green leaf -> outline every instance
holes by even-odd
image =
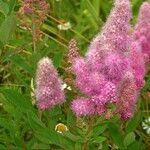
[[[82,144],[80,142],[76,142],[75,145],[75,150],[82,150]]]
[[[44,130],[40,130],[36,132],[36,137],[41,141],[47,144],[49,143],[50,144],[54,144],[61,147],[62,148],[64,148],[66,150],[74,150],[75,144],[75,143],[67,138],[66,138],[62,135],[58,133],[57,132],[50,129],[46,129]]]
[[[89,15],[89,19],[91,20],[91,24],[92,22],[94,26],[98,28],[98,24],[96,24],[96,22],[101,23],[101,20],[98,15],[93,5],[90,0],[85,0],[84,2],[88,7],[88,12],[89,10],[91,15]],[[94,21],[94,19],[95,19],[95,20]]]
[[[51,43],[51,47],[48,47],[44,49],[40,52],[40,56],[41,54],[40,58],[48,56],[50,52],[52,52],[54,48],[53,48]]]
[[[114,123],[109,123],[109,132],[112,139],[114,143],[118,146],[120,147],[118,148],[124,148],[123,140],[123,136],[118,126]]]
[[[9,14],[12,14],[10,13],[14,10],[17,0],[10,0],[9,7]]]
[[[3,119],[5,118],[0,118],[0,127],[2,127],[9,130],[10,128],[11,130],[11,126],[8,121],[9,120]]]
[[[95,10],[96,16],[100,18],[99,16],[100,12],[100,8],[99,10],[101,4],[101,0],[97,0],[99,1],[93,1],[93,7]]]
[[[17,55],[14,55],[9,58],[14,64],[15,64],[20,67],[24,70],[31,74],[33,74],[33,73],[32,69],[29,65],[21,56]]]
[[[0,40],[3,44],[7,43],[9,39],[10,39],[12,35],[15,30],[16,26],[16,16],[13,14],[9,15],[11,16],[7,16],[3,22],[0,27]]]
[[[30,100],[25,98],[23,95],[16,90],[10,89],[4,89],[3,88],[2,93],[9,103],[13,105],[15,107],[20,108],[21,111],[25,112],[32,109],[32,106]]]
[[[92,136],[95,137],[99,136],[101,134],[106,130],[107,126],[106,124],[102,125],[99,125],[93,128],[93,132]]]
[[[132,9],[134,13],[133,19],[132,20],[134,21],[131,21],[135,24],[137,22],[137,18],[139,14],[139,9],[141,5],[143,2],[143,0],[132,0],[134,1],[130,1],[132,2],[132,7],[133,5]]]
[[[31,146],[30,149],[35,150],[39,150],[37,149],[42,150],[49,150],[50,148],[50,146],[45,144],[41,144],[37,142],[38,143],[34,143],[34,144],[31,149]]]
[[[101,2],[101,18],[106,21],[107,17],[108,16],[112,6],[112,1],[104,0],[102,1]]]
[[[67,119],[67,124],[69,127],[70,129],[70,127],[73,128],[74,128],[75,124],[74,123],[76,119],[71,110],[68,110]]]
[[[32,112],[30,110],[27,114],[29,123],[32,129],[36,131],[37,130],[43,128],[45,128],[45,126],[41,120],[36,116],[37,115]]]
[[[135,141],[135,133],[133,132],[131,132],[127,134],[124,140],[124,144],[126,147],[131,144]]]
[[[53,61],[55,67],[58,68],[60,65],[63,58],[63,52],[58,52],[60,53],[55,54]]]
[[[145,143],[143,143],[140,141],[134,141],[133,143],[128,146],[127,150],[146,150],[147,149]]]
[[[3,150],[7,150],[7,149],[4,145],[0,144],[0,149]]]
[[[80,141],[81,143],[82,140],[80,136],[73,135],[71,132],[67,131],[66,133],[65,131],[63,135],[66,137],[67,137],[73,141],[78,142]]]
[[[141,112],[137,112],[139,113],[135,114],[133,118],[129,121],[127,125],[126,130],[128,133],[134,131],[137,126],[139,125],[141,118]]]
[[[0,12],[2,12],[6,17],[8,13],[9,12],[9,8],[7,3],[6,3],[1,0],[0,1]]]
[[[15,134],[13,139],[16,146],[18,150],[20,149],[21,150],[22,144],[21,137],[16,135],[17,134]]]
[[[56,118],[60,113],[61,115],[61,108],[58,106],[53,107],[55,108],[51,108],[49,116],[50,115],[52,117]]]
[[[105,141],[106,139],[106,137],[100,136],[98,137],[97,137],[94,139],[92,139],[92,143],[99,144]]]

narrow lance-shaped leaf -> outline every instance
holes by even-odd
[[[16,24],[16,16],[12,13],[10,16],[6,17],[3,23],[1,24],[0,29],[0,41],[5,44],[6,43],[8,42],[12,35],[15,30]]]
[[[4,89],[3,88],[2,93],[8,102],[15,107],[21,108],[20,109],[21,111],[26,112],[27,110],[31,110],[32,109],[30,100],[25,98],[23,95],[16,90],[10,89]]]

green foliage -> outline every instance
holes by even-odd
[[[123,135],[118,125],[114,124],[115,123],[110,123],[109,125],[109,129],[110,135],[115,144],[120,148],[124,148],[123,139]]]
[[[31,104],[29,100],[25,100],[27,99],[21,94],[17,91],[15,90],[9,89],[6,89],[2,90],[2,93],[10,104],[11,104],[15,107],[20,108],[21,111],[26,111],[31,109],[31,107],[32,109]]]
[[[58,68],[60,65],[63,58],[63,54],[64,53],[60,52],[56,54],[55,55],[53,61],[55,67]]]
[[[135,141],[135,137],[136,137],[134,132],[131,132],[127,134],[124,140],[124,144],[126,147],[133,143]]]
[[[0,41],[5,44],[6,43],[7,43],[9,39],[10,39],[12,35],[15,30],[16,26],[16,18],[14,14],[13,13],[11,14],[8,16],[7,15],[4,21],[3,21],[0,27],[0,33],[1,37],[0,35]]]
[[[72,98],[76,96],[76,90],[73,86],[71,91],[65,91],[69,95],[66,99],[66,103],[61,106],[57,106],[49,110],[41,112],[37,108],[35,104],[35,98],[33,94],[34,89],[31,85],[32,79],[34,82],[37,62],[42,58],[47,56],[53,60],[54,65],[58,70],[63,79],[70,77],[65,71],[66,66],[68,66],[67,60],[68,44],[71,38],[77,39],[78,45],[80,50],[80,54],[83,55],[87,50],[90,41],[99,31],[106,20],[112,6],[112,0],[60,0],[59,2],[55,0],[48,0],[50,7],[50,11],[45,21],[40,28],[42,35],[40,39],[33,44],[33,38],[31,32],[22,26],[19,19],[16,15],[20,6],[20,1],[14,0],[0,0],[0,150],[11,149],[9,150],[23,149],[32,150],[30,149],[57,150],[61,149],[68,150],[98,150],[102,149],[106,150],[111,149],[144,150],[148,148],[150,140],[148,136],[141,127],[142,120],[149,115],[149,110],[150,102],[145,100],[149,99],[146,94],[150,91],[150,75],[146,76],[146,83],[144,89],[143,87],[140,103],[138,104],[137,111],[132,119],[126,122],[119,121],[118,117],[112,116],[112,120],[106,120],[104,116],[98,116],[91,118],[76,118],[70,108],[69,109]],[[139,8],[143,0],[132,0],[133,10],[133,18],[132,23],[135,24],[138,14]],[[57,26],[63,22],[71,22],[71,28],[65,31],[61,30],[60,31]],[[54,128],[60,123],[64,124],[69,129],[59,134]],[[114,109],[112,105],[112,112]]]
[[[141,120],[141,113],[140,112],[136,114],[135,114],[134,118],[131,119],[128,123],[126,129],[127,132],[131,132],[134,131],[139,124]]]

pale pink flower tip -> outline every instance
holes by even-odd
[[[141,7],[140,10],[138,22],[135,29],[134,36],[136,40],[140,43],[142,47],[142,51],[144,54],[149,56],[150,52],[150,41],[149,43],[150,39],[150,3],[146,2],[144,2]]]
[[[37,104],[38,108],[44,110],[53,107],[55,105],[63,103],[65,99],[64,92],[61,88],[61,82],[63,82],[59,79],[58,74],[51,61],[49,58],[44,58],[39,61],[36,74],[36,88],[35,93],[37,101]]]
[[[78,116],[86,116],[93,115],[95,111],[94,104],[90,99],[86,98],[79,98],[75,99],[72,103],[72,109],[74,113]]]

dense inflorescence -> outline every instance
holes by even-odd
[[[75,98],[73,101],[71,106],[76,115],[79,116],[101,115],[105,114],[107,120],[112,114],[110,108],[110,104],[114,104],[116,108],[114,112],[120,115],[121,119],[126,120],[132,117],[134,113],[136,107],[136,103],[141,89],[144,85],[144,77],[146,73],[146,65],[148,61],[150,53],[150,4],[145,1],[141,7],[138,22],[134,30],[131,34],[130,20],[132,16],[129,0],[115,0],[114,7],[109,16],[106,23],[99,34],[93,39],[89,47],[85,57],[80,56],[76,41],[74,39],[70,41],[69,46],[69,52],[68,56],[69,62],[72,66],[71,70],[75,73],[76,77],[75,82],[76,85],[85,96]],[[46,57],[39,62],[37,70],[36,85],[36,95],[38,107],[41,109],[47,109],[53,106],[64,102],[64,93],[61,88],[61,81],[58,77],[57,71],[54,68],[51,61]]]
[[[58,78],[58,74],[52,63],[50,59],[46,58],[44,58],[40,60],[38,64],[36,76],[36,88],[35,93],[37,101],[37,104],[38,108],[43,110],[48,109],[56,105],[63,103],[65,101],[65,97],[64,92],[61,88],[61,85],[62,81]]]
[[[69,43],[69,50],[70,50],[68,54],[68,58],[70,63],[72,63],[73,59],[79,56],[79,48],[77,47],[77,43],[75,39],[71,39]]]
[[[76,57],[72,58],[73,64],[72,68],[76,76],[76,86],[84,93],[86,98],[79,98],[74,100],[72,104],[72,109],[76,114],[78,116],[93,115],[93,103],[95,109],[94,114],[98,114],[100,115],[107,111],[107,106],[111,103],[115,104],[117,113],[120,114],[121,118],[125,120],[132,117],[135,109],[135,105],[140,91],[144,84],[144,78],[146,71],[146,63],[148,60],[148,56],[150,53],[150,4],[145,2],[141,7],[140,11],[139,20],[135,28],[135,30],[131,35],[130,30],[130,20],[132,15],[129,0],[115,0],[114,7],[110,14],[106,23],[102,30],[92,41],[84,58],[80,57]],[[89,106],[91,103],[91,107]]]
[[[142,52],[145,56],[145,58],[148,58],[150,54],[150,4],[148,2],[144,2],[140,9],[139,19],[137,24],[135,28],[134,37],[136,41],[140,43],[142,50]]]

